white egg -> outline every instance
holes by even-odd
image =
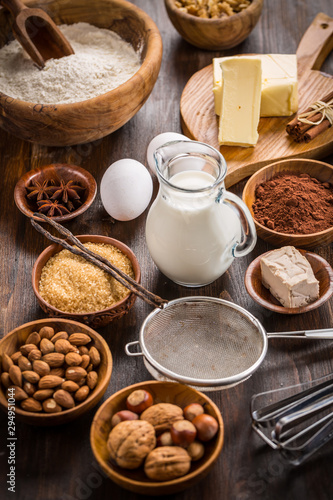
[[[156,169],[153,154],[155,150],[164,144],[171,141],[180,140],[190,140],[189,138],[181,134],[173,132],[164,132],[154,137],[149,144],[147,150],[147,161],[150,169],[155,175]]]
[[[139,216],[147,207],[151,199],[153,190],[153,185],[151,175],[144,165],[137,161],[132,159],[121,159],[112,164],[105,172],[101,181],[100,187],[100,191],[102,203],[106,211],[115,219],[121,221],[127,221],[132,220]]]

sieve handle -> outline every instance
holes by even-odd
[[[125,345],[125,351],[128,356],[143,356],[143,353],[141,352],[132,352],[130,351],[130,347],[136,345],[140,345],[140,342],[138,341],[134,341]]]
[[[333,328],[326,329],[310,330],[305,331],[283,332],[267,333],[268,338],[298,338],[321,339],[333,339]]]

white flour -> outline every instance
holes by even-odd
[[[16,40],[0,49],[0,91],[12,97],[25,101],[43,104],[51,104],[72,103],[95,97],[115,88],[129,79],[140,68],[140,61],[132,46],[124,41],[115,33],[105,29],[101,29],[86,23],[79,23],[72,25],[63,25],[59,27],[71,44],[75,54],[59,59],[48,60],[43,70],[38,69]]]

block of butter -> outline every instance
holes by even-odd
[[[262,257],[260,262],[262,282],[265,287],[269,289],[272,295],[285,307],[291,308],[304,306],[316,300],[319,296],[319,283],[314,274],[310,264],[306,258],[293,246],[287,246],[274,250]]]
[[[297,69],[297,62],[296,55],[282,54],[265,54],[256,56],[242,56],[240,57],[260,58],[262,63],[262,80],[260,117],[289,116],[298,111],[298,92]],[[221,63],[230,57],[213,58],[213,88],[215,107],[215,113],[220,116],[222,103],[222,93],[223,81],[222,76]]]
[[[222,97],[222,111],[220,116],[218,140],[221,145],[253,146],[257,143],[258,137],[258,131],[257,131],[260,115],[261,81],[261,60],[258,58],[247,58],[238,57],[225,59],[221,64],[223,78]]]

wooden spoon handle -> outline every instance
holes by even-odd
[[[315,18],[303,36],[297,49],[298,71],[298,79],[304,73],[313,70],[319,70],[326,58],[333,48],[333,19],[323,13],[319,13]]]
[[[28,9],[28,7],[20,0],[0,0],[0,3],[11,12],[11,14],[15,17],[23,10]]]

